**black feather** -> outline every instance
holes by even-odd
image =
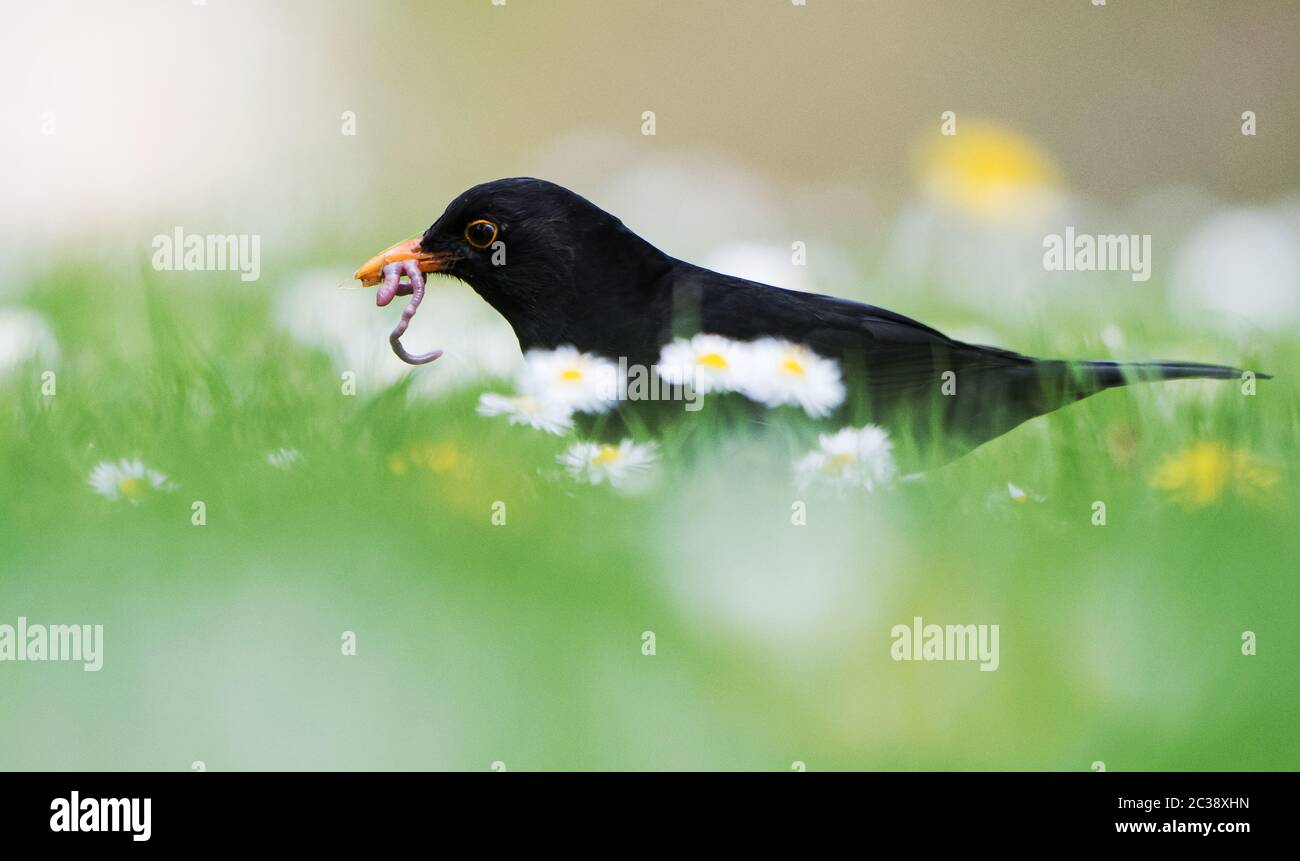
[[[524,350],[570,344],[582,350],[646,366],[656,363],[662,346],[673,338],[703,331],[745,341],[770,336],[798,342],[839,361],[852,395],[836,419],[870,420],[915,434],[940,433],[942,449],[953,454],[993,438],[1027,420],[1106,389],[1137,382],[1196,378],[1237,379],[1244,372],[1234,367],[1183,361],[1129,362],[1043,360],[1002,349],[959,342],[922,323],[883,308],[834,297],[791,291],[714,272],[666,255],[589,201],[555,184],[529,177],[482,183],[459,196],[425,234],[421,243],[426,251],[455,251],[460,259],[451,273],[468,283],[510,322]],[[499,224],[506,265],[495,265],[488,252],[470,248],[462,237],[466,223],[482,217]],[[944,379],[955,380],[955,392],[944,391]]]

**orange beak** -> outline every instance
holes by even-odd
[[[355,272],[354,277],[365,287],[375,286],[383,280],[382,268],[388,264],[410,260],[418,261],[419,270],[423,273],[443,271],[452,261],[452,255],[427,253],[420,249],[420,237],[414,237],[396,244],[374,256]]]

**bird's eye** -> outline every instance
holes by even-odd
[[[478,219],[469,223],[465,229],[465,238],[470,245],[479,249],[486,249],[494,242],[498,234],[498,226],[492,222],[484,219]]]

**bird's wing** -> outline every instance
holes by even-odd
[[[839,359],[850,374],[856,369],[864,370],[871,389],[879,395],[898,395],[917,390],[934,390],[944,370],[967,374],[988,369],[1032,366],[1035,360],[1014,352],[963,343],[913,319],[883,308],[836,297],[792,291],[737,279],[725,278],[703,282],[698,294],[700,330],[744,340],[772,336],[802,343],[822,354]]]

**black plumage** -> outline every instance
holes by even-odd
[[[1022,422],[1105,389],[1137,381],[1194,378],[1235,379],[1243,372],[1226,366],[1176,361],[1131,362],[1042,360],[1006,350],[957,341],[924,324],[885,309],[840,298],[792,291],[714,272],[667,255],[628,229],[619,219],[562,186],[533,178],[512,178],[480,184],[459,195],[419,240],[419,250],[439,261],[435,269],[465,281],[511,323],[523,350],[564,346],[650,366],[670,339],[704,331],[743,341],[770,335],[798,342],[840,363],[850,395],[837,420],[871,420],[901,432],[925,436],[951,455],[1009,431]],[[477,227],[472,235],[467,229],[476,220],[488,221],[497,231]],[[944,394],[944,380],[955,382],[955,394]]]

